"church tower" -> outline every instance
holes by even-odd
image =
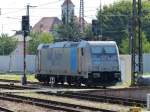
[[[62,9],[62,20],[63,24],[67,24],[73,21],[74,15],[74,7],[75,7],[71,0],[65,0],[61,7]]]

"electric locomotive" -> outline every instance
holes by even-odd
[[[117,48],[116,42],[112,41],[85,41],[75,42],[69,41],[65,41],[63,42],[58,42],[50,44],[42,44],[38,46],[37,62],[36,71],[36,75],[35,77],[41,82],[47,82],[47,83],[52,80],[56,84],[60,83],[64,84],[66,81],[69,85],[74,84],[78,86],[82,84],[84,84],[88,86],[111,86],[121,81],[121,77],[120,64],[118,46]]]

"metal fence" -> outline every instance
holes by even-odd
[[[6,56],[2,55],[4,56],[0,56],[0,71],[1,73],[6,72],[23,72],[23,55],[10,55]],[[121,64],[121,70],[124,75],[131,74],[131,60],[130,55],[122,55],[120,56],[121,62],[120,60]],[[28,55],[26,56],[27,72],[29,72],[34,73],[36,68],[35,65],[36,59],[36,55]],[[150,54],[144,54],[143,57],[144,67],[143,65],[144,69],[144,72],[149,73],[150,73]]]
[[[0,73],[23,73],[23,55],[10,55],[6,56],[2,55],[4,56],[0,56]],[[131,56],[129,55],[120,55],[121,70],[122,74],[122,80],[124,84],[130,84],[131,82]],[[26,58],[26,71],[30,73],[35,73],[36,67],[36,55],[27,55]],[[144,69],[143,69],[145,73],[150,73],[150,54],[145,54],[144,53],[143,58],[144,66],[143,64]]]
[[[10,72],[23,72],[23,55],[10,55],[8,56],[0,56],[0,71],[1,73]],[[27,72],[29,72],[34,73],[35,71],[35,60],[36,56],[34,55],[28,55],[26,56],[26,60]]]

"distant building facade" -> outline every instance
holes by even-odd
[[[61,24],[63,22],[56,17],[44,17],[37,23],[36,23],[32,29],[33,32],[53,32],[55,25]]]
[[[62,19],[61,17],[62,20],[58,19],[60,18],[54,17],[44,17],[37,23],[33,26],[32,31],[35,32],[44,32],[53,33],[57,33],[54,31],[54,27],[57,25],[62,24],[67,24],[67,22],[69,23],[74,21],[74,22],[78,24],[78,26],[80,26],[79,19],[76,15],[75,17],[74,11],[75,13],[75,6],[71,0],[65,0],[61,6],[61,15]],[[84,25],[87,26],[88,24],[84,19],[83,22],[84,20]],[[67,19],[68,17],[68,21]]]
[[[23,55],[24,47],[24,38],[21,32],[22,31],[20,31],[16,32],[16,34],[11,38],[15,38],[18,42],[16,48],[11,54],[12,55]],[[26,38],[26,46],[27,48],[30,38],[28,35]],[[25,53],[28,54],[28,52]]]
[[[73,4],[71,0],[65,0],[61,7],[62,11],[62,20],[63,24],[67,24],[67,21],[69,23],[73,21],[74,17],[74,9],[75,5]]]

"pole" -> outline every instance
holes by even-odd
[[[30,33],[30,17],[29,8],[34,6],[27,5],[27,10],[26,14],[29,18],[29,29],[28,27],[29,31]]]
[[[102,4],[101,0],[100,1],[100,16],[101,14],[100,18],[101,17],[100,19],[101,23],[100,21],[101,25],[100,28],[101,26],[100,31],[100,36],[102,41]]]
[[[69,17],[69,5],[68,0],[67,1],[67,14],[66,21],[65,22],[67,23],[65,23],[68,30]],[[70,38],[68,34],[67,35],[67,40],[70,40]]]
[[[83,33],[84,31],[84,23],[85,25],[84,20],[84,0],[80,0],[80,4],[79,17],[80,28],[80,32]]]
[[[30,5],[27,5],[27,14],[25,15],[29,16],[29,9]]]
[[[26,15],[29,17],[29,28],[27,29],[29,29],[28,33],[30,33],[30,8],[34,8],[38,6],[32,6],[28,4],[26,7],[27,7]]]
[[[23,67],[23,71],[22,82],[21,80],[22,85],[26,85],[27,83],[26,70],[26,37],[25,32],[27,31],[23,31],[23,39],[24,37],[23,44],[23,65],[24,63]]]
[[[26,85],[27,83],[26,70],[26,37],[29,32],[30,31],[25,31],[27,30],[23,31],[23,75],[21,81],[22,85]],[[30,5],[27,5],[27,10],[26,13],[27,11],[26,15],[28,16],[29,19],[29,9]],[[30,23],[28,27],[27,29],[31,28],[30,27]],[[29,20],[28,19],[28,21],[29,21]]]
[[[141,12],[142,8],[142,5],[141,0],[138,0],[138,38],[139,50],[139,54],[138,58],[139,62],[139,75],[142,75],[143,73],[143,52],[142,48],[143,50],[142,45],[142,34],[141,36],[142,31],[141,26],[142,28],[141,22],[142,10]]]
[[[131,49],[132,47],[131,52],[132,52],[131,59],[131,86],[134,86],[135,84],[135,44],[136,30],[136,0],[133,0],[132,11],[132,29],[131,42],[132,44]]]
[[[67,1],[67,22],[66,20],[68,26],[69,20],[69,16],[68,18],[69,14],[69,5],[68,0]]]

